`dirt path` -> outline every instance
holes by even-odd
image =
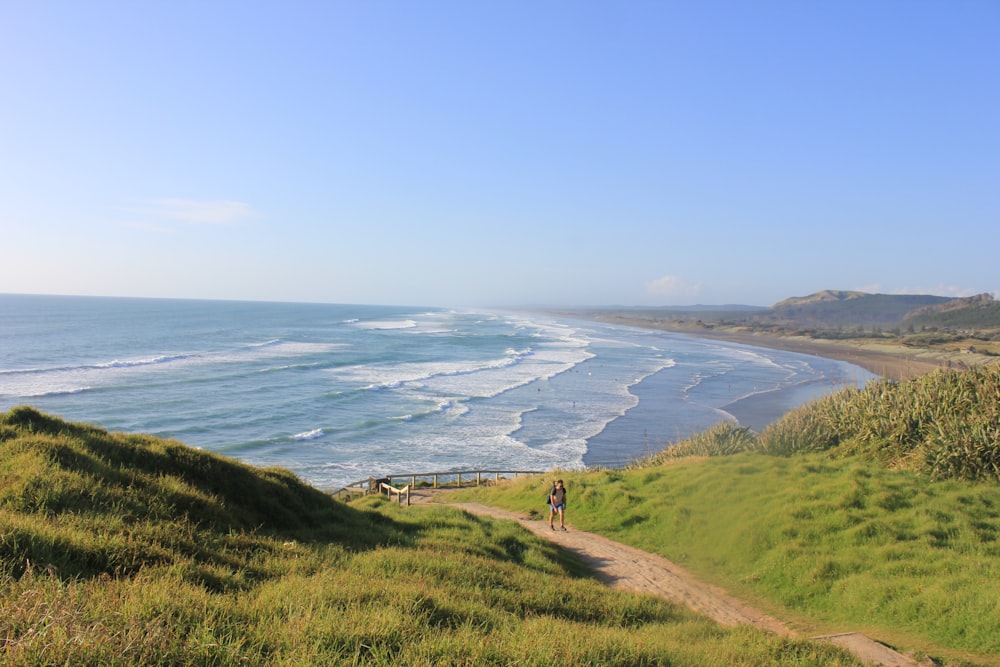
[[[473,514],[515,521],[533,533],[558,544],[574,554],[591,567],[599,579],[612,587],[662,596],[690,608],[728,626],[747,624],[788,637],[799,636],[782,622],[732,597],[723,590],[699,581],[681,567],[660,556],[639,550],[595,534],[577,530],[552,531],[546,521],[520,515],[504,510],[475,503],[445,503]],[[921,664],[859,633],[846,633],[812,638],[817,641],[827,641],[838,644],[867,664],[889,667],[914,667]],[[428,502],[430,496],[414,493],[413,503]],[[436,497],[434,502],[441,502],[444,498]]]

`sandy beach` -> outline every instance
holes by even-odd
[[[706,330],[699,328],[678,329],[650,319],[625,320],[620,314],[591,312],[588,319],[650,330],[667,331],[700,340],[712,340],[817,357],[811,364],[814,369],[824,369],[815,379],[751,391],[746,386],[729,395],[715,394],[710,404],[716,409],[714,419],[732,419],[740,426],[759,432],[791,411],[832,391],[859,386],[877,377],[906,377],[933,370],[939,364],[921,360],[910,360],[900,355],[775,336],[757,336],[747,333]],[[662,379],[657,375],[649,378],[629,390],[639,399],[638,404],[598,434],[588,439],[583,464],[590,466],[620,467],[650,455],[707,428],[709,422],[688,421],[684,414],[671,410],[672,401],[683,400],[676,393],[668,372]]]
[[[944,354],[929,350],[910,349],[899,345],[817,340],[803,337],[762,334],[732,329],[721,329],[679,325],[675,322],[638,317],[624,317],[617,314],[602,314],[592,313],[585,318],[630,326],[668,331],[698,338],[721,340],[743,344],[813,355],[851,363],[880,376],[896,380],[910,379],[938,369],[952,367],[957,363]]]
[[[834,341],[820,341],[798,337],[732,332],[716,332],[707,330],[690,334],[699,337],[722,340],[813,355],[847,362],[861,367],[877,375],[896,380],[903,380],[919,376],[932,371],[948,367],[949,363],[945,360],[925,356],[898,346],[885,345],[882,350],[866,346],[853,345]]]
[[[620,313],[592,311],[585,313],[574,313],[578,318],[681,334],[695,338],[723,341],[815,356],[851,364],[878,376],[900,381],[913,378],[939,369],[962,367],[964,361],[958,353],[950,354],[945,351],[907,348],[900,345],[818,340],[800,337],[760,334],[734,328],[710,328],[648,318],[626,316]],[[589,441],[584,463],[588,465],[620,466],[660,450],[683,437],[670,431],[672,425],[654,416],[631,413],[623,422],[615,427],[613,438],[606,433]],[[725,411],[737,420],[738,424],[759,432],[797,407],[812,400],[810,393],[818,389],[812,385],[759,393],[739,399],[724,407]],[[641,435],[629,434],[625,423],[632,424],[632,430],[641,429]]]

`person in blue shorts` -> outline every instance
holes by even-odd
[[[549,495],[550,517],[549,521],[551,530],[555,530],[554,521],[555,515],[558,511],[560,522],[560,529],[564,531],[566,530],[564,522],[565,517],[566,491],[563,480],[559,479],[551,490]]]

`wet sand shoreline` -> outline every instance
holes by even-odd
[[[937,370],[961,364],[940,351],[909,348],[897,344],[866,341],[847,341],[817,340],[805,337],[758,333],[735,327],[709,327],[670,320],[662,320],[616,312],[594,310],[585,312],[557,312],[558,316],[652,330],[657,330],[704,340],[711,340],[809,355],[852,365],[877,376],[899,381],[910,379]],[[807,394],[816,393],[816,386],[791,386],[739,398],[720,408],[740,425],[758,432],[796,408],[814,399]],[[606,438],[593,438],[588,443],[588,450],[583,459],[585,465],[619,467],[658,451],[682,438],[668,437],[644,429],[641,436],[610,441]],[[852,378],[844,377],[844,385],[856,386]],[[838,378],[830,377],[829,382],[839,382]]]
[[[912,350],[899,345],[877,345],[838,341],[812,339],[803,337],[756,333],[738,330],[688,326],[679,325],[675,322],[638,317],[626,317],[618,315],[591,313],[586,315],[576,314],[582,319],[590,319],[640,328],[660,330],[710,340],[717,340],[812,355],[850,363],[865,369],[874,374],[894,380],[910,379],[949,366],[949,362],[925,350]]]

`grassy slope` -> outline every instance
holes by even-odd
[[[582,473],[562,471],[570,492],[568,519],[573,528],[594,531],[672,559],[709,580],[770,609],[778,617],[792,620],[807,633],[862,631],[907,650],[921,650],[933,655],[974,656],[974,662],[1000,664],[1000,489],[995,484],[952,481],[931,482],[908,471],[893,471],[858,458],[835,460],[820,452],[781,458],[745,452],[727,457],[680,460],[647,468]],[[504,488],[462,494],[522,512],[539,509],[546,482],[525,481]]]
[[[893,637],[908,646],[1000,657],[1000,366],[960,372],[936,372],[902,383],[882,381],[830,395],[790,413],[758,435],[724,423],[625,470],[563,474],[570,481],[572,521],[577,527],[598,531],[678,561],[733,590],[774,605],[778,616],[798,616],[804,624],[827,630],[872,628],[877,637]],[[484,501],[524,510],[536,509],[545,482],[527,482],[489,493]]]
[[[567,555],[512,523],[487,521],[448,508],[401,508],[377,498],[346,505],[302,484],[286,471],[256,469],[170,441],[112,433],[86,425],[67,423],[27,407],[0,414],[0,643],[5,665],[68,664],[273,664],[296,665],[328,664],[719,665],[853,665],[857,662],[834,647],[784,640],[749,628],[725,629],[663,600],[611,591],[588,577]]]

